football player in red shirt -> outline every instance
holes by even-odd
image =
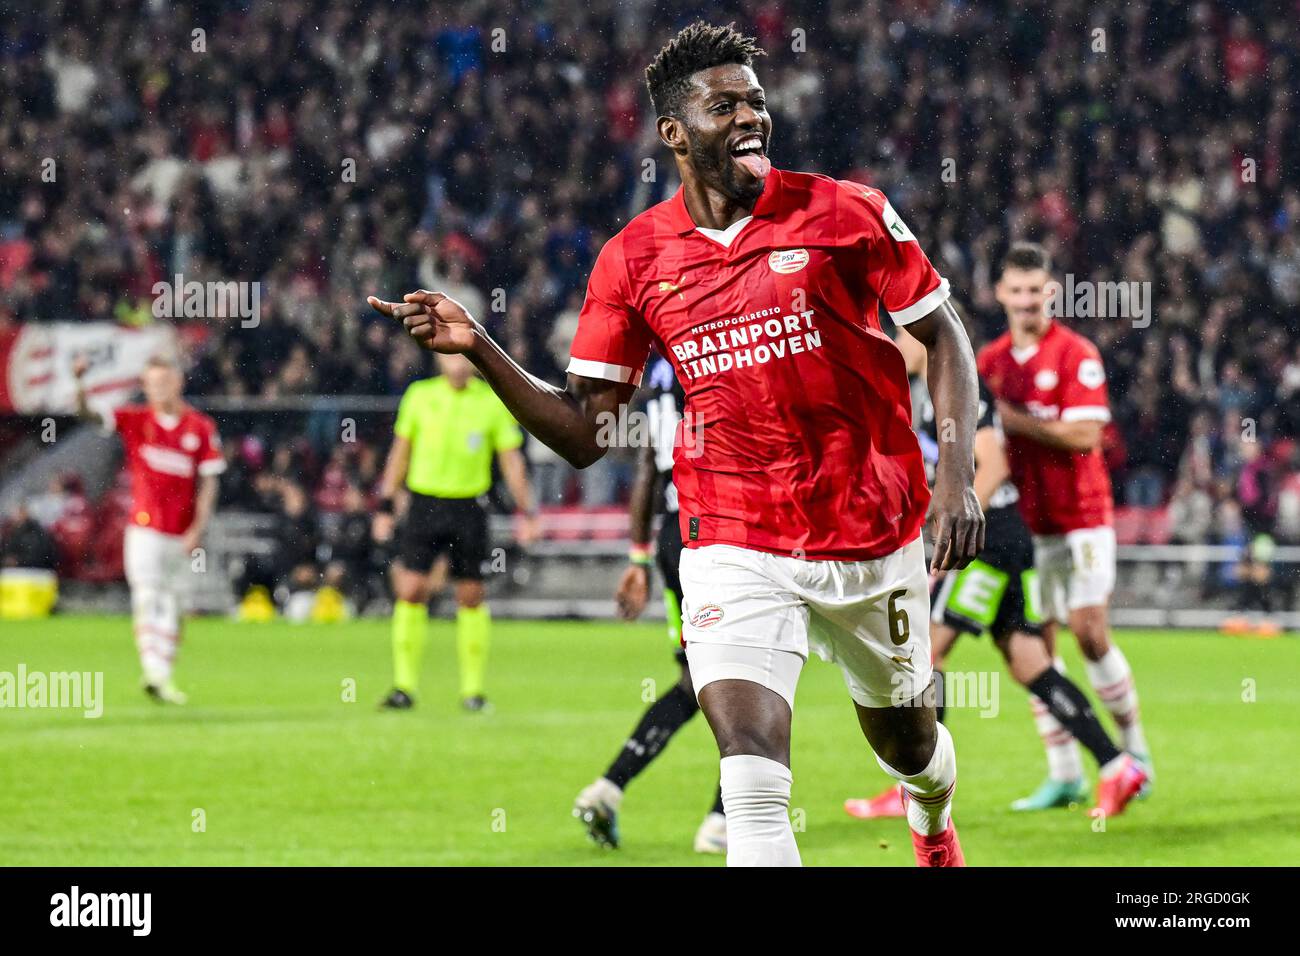
[[[1078,639],[1090,681],[1121,731],[1125,750],[1138,759],[1113,778],[1103,778],[1099,787],[1099,806],[1122,806],[1129,794],[1148,784],[1151,772],[1149,750],[1141,723],[1133,676],[1123,653],[1109,638],[1108,605],[1115,578],[1116,548],[1111,487],[1100,446],[1103,428],[1110,418],[1104,368],[1095,345],[1047,315],[1051,284],[1050,260],[1041,245],[1016,242],[1005,257],[995,293],[1007,314],[1008,331],[980,351],[978,370],[998,399],[1013,480],[1019,491],[1021,512],[1033,535],[1043,617],[1069,626]],[[1060,801],[1083,777],[1078,747],[1037,700],[1035,715],[1049,753],[1049,779],[1030,800],[1047,806]]]
[[[124,536],[124,567],[131,594],[134,633],[146,692],[160,702],[183,704],[186,698],[171,679],[180,638],[181,616],[200,556],[197,549],[216,503],[219,476],[225,466],[214,421],[182,400],[183,377],[178,367],[168,359],[152,358],[140,376],[146,404],[92,412],[81,384],[87,363],[81,358],[73,366],[77,384],[77,411],[83,417],[96,417],[122,437],[131,478],[132,498],[130,521]]]
[[[800,861],[788,814],[790,729],[796,681],[810,651],[840,665],[863,732],[881,764],[906,790],[914,851],[921,866],[959,866],[965,861],[949,812],[957,773],[952,739],[923,695],[931,682],[928,578],[921,535],[929,504],[935,523],[934,569],[964,567],[983,547],[984,521],[972,484],[974,428],[978,407],[974,357],[947,290],[907,226],[878,190],[824,176],[773,169],[767,155],[773,126],[751,61],[763,51],[732,28],[695,23],[667,43],[646,71],[660,141],[671,150],[683,185],[674,196],[637,216],[601,249],[589,281],[564,390],[523,372],[459,304],[437,292],[412,292],[400,303],[368,300],[377,311],[403,320],[408,332],[427,349],[466,353],[525,428],[580,468],[602,457],[607,434],[639,384],[651,345],[671,361],[688,399],[673,470],[685,549],[681,557],[683,633],[696,695],[719,745],[730,865],[798,865]],[[901,353],[880,327],[880,305],[927,347],[935,413],[954,422],[954,441],[944,446],[931,499],[910,413],[908,382]]]

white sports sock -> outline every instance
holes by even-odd
[[[133,625],[137,650],[145,680],[152,686],[162,686],[170,680],[179,639],[179,612],[175,596],[158,588],[138,587],[132,590]]]
[[[1138,698],[1131,670],[1125,657],[1117,645],[1112,645],[1109,651],[1098,661],[1088,661],[1085,666],[1094,690],[1114,719],[1123,736],[1124,747],[1127,751],[1143,754],[1149,754],[1140,719]]]
[[[941,834],[948,828],[956,776],[955,748],[949,730],[942,724],[936,724],[936,747],[927,766],[917,774],[905,775],[876,756],[878,764],[891,776],[898,779],[908,794],[907,807],[909,827],[916,833],[927,836]]]
[[[623,790],[607,778],[602,776],[586,789],[594,791],[594,795],[605,802],[616,811],[620,809],[623,796]]]
[[[1081,754],[1076,741],[1065,727],[1059,723],[1046,706],[1036,695],[1030,694],[1030,702],[1036,728],[1045,748],[1050,778],[1056,781],[1067,782],[1081,779],[1084,772]]]
[[[754,754],[723,757],[720,762],[720,782],[726,818],[728,847],[727,866],[800,866],[801,862],[788,813],[792,781],[791,770],[777,762]]]
[[[1077,743],[1067,729],[1057,721],[1045,704],[1036,695],[1030,694],[1030,702],[1036,728],[1046,752],[1050,779],[1061,782],[1070,782],[1082,779],[1084,771],[1081,753]],[[1053,658],[1053,666],[1061,675],[1066,673],[1065,661],[1058,656]]]

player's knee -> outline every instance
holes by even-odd
[[[1086,658],[1094,661],[1104,657],[1110,648],[1109,632],[1104,616],[1100,614],[1081,613],[1071,623],[1081,651]]]
[[[762,757],[789,765],[789,728],[776,721],[748,719],[735,721],[718,720],[716,713],[710,722],[719,748],[720,758],[749,755]]]
[[[717,737],[720,757],[742,756],[746,755],[763,757],[784,764],[789,764],[789,749],[788,738],[782,740],[779,735],[767,734],[750,730],[744,730]]]
[[[1027,686],[1046,669],[1052,666],[1052,660],[1042,639],[1034,635],[1021,632],[1013,632],[1004,636],[995,637],[995,642],[1013,679],[1023,686]]]
[[[476,608],[485,602],[485,589],[481,581],[462,581],[456,585],[456,594],[457,602],[460,607],[470,609]]]
[[[394,592],[397,599],[407,603],[422,604],[427,603],[431,596],[432,589],[426,575],[422,575],[407,571],[400,571],[394,577]]]
[[[877,752],[878,758],[903,775],[913,775],[919,773],[928,766],[933,756],[937,742],[937,735],[933,724],[928,724],[916,733],[901,737],[896,737],[879,745]]]

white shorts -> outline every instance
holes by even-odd
[[[124,569],[128,584],[133,591],[143,589],[170,593],[182,599],[188,595],[193,579],[190,555],[185,552],[181,536],[165,534],[149,528],[131,525],[126,528],[124,536]]]
[[[1044,618],[1067,623],[1069,611],[1108,604],[1116,579],[1116,539],[1113,527],[1100,526],[1072,531],[1064,535],[1034,536],[1035,563],[1040,591],[1040,606]]]
[[[824,660],[840,665],[852,699],[861,706],[876,708],[905,704],[927,688],[931,681],[928,576],[921,538],[880,559],[856,562],[803,560],[727,545],[712,545],[681,551],[683,637],[696,693],[714,680],[741,679],[761,684],[781,695],[792,707],[798,675],[811,650]]]

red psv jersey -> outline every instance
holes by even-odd
[[[1098,350],[1088,339],[1054,321],[1036,347],[1021,351],[1013,348],[1007,332],[981,350],[978,357],[979,372],[997,398],[1026,407],[1029,413],[1040,419],[1067,421],[1091,420],[1110,421],[1105,373]],[[1058,535],[1079,529],[1110,525],[1113,520],[1112,489],[1100,447],[1082,453],[1054,448],[1023,436],[1007,435],[1006,442],[1013,481],[1020,493],[1020,507],[1025,521],[1036,535]]]
[[[141,404],[114,408],[112,426],[123,439],[132,481],[131,523],[171,535],[180,535],[188,529],[194,518],[198,477],[219,474],[225,467],[215,424],[211,418],[188,406],[171,420]]]
[[[823,176],[772,169],[750,216],[726,230],[699,230],[686,209],[682,192],[638,215],[602,248],[590,278],[568,369],[577,375],[638,384],[651,345],[670,360],[686,395],[686,414],[677,434],[673,468],[683,539],[688,547],[722,544],[811,559],[868,560],[892,553],[918,536],[929,498],[921,452],[912,429],[908,382],[901,353],[879,326],[881,303],[899,325],[928,315],[948,297],[948,288],[880,190]]]

